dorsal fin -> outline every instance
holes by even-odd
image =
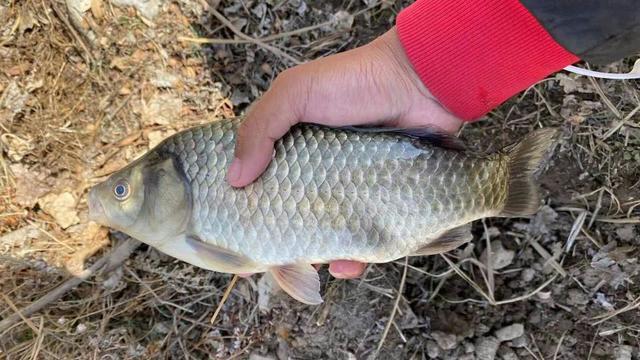
[[[432,127],[400,128],[375,127],[361,126],[349,126],[345,127],[340,127],[339,129],[351,131],[381,133],[386,133],[410,137],[419,141],[450,150],[464,151],[466,148],[465,144],[458,138],[440,129]]]

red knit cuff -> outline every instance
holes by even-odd
[[[530,12],[517,0],[418,0],[399,14],[396,25],[400,40],[414,68],[428,89],[448,110],[465,120],[477,119],[509,98],[550,74],[580,59],[557,44]]]

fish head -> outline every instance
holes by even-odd
[[[150,153],[126,167],[113,174],[105,181],[91,188],[88,195],[89,213],[90,220],[123,232],[139,240],[152,245],[159,245],[164,241],[183,234],[189,221],[191,213],[191,198],[188,184],[176,161],[169,155],[162,156],[156,153]]]

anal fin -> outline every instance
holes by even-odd
[[[467,224],[448,230],[436,239],[429,241],[429,243],[421,247],[411,254],[413,256],[424,256],[444,253],[454,249],[472,240],[473,236],[471,233],[471,224]]]
[[[320,283],[318,274],[315,268],[310,264],[294,264],[276,267],[271,269],[271,273],[282,289],[295,299],[301,302],[312,305],[317,305],[323,302],[320,292]]]

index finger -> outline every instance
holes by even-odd
[[[276,79],[275,83],[250,110],[245,120],[238,129],[234,159],[228,170],[227,177],[229,184],[235,187],[243,187],[254,181],[266,168],[272,159],[275,142],[283,136],[294,125],[299,122],[300,116],[301,99],[295,96],[297,87],[302,86],[295,81],[288,81],[286,78],[282,80]]]

